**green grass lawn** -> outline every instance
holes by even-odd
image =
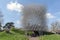
[[[0,40],[28,40],[28,38],[24,35],[18,33],[14,33],[14,32],[10,34],[5,32],[0,32]]]
[[[60,40],[60,35],[56,34],[52,34],[54,35],[48,35],[40,36],[39,39],[42,40]]]
[[[0,40],[29,40],[28,37],[26,37],[24,33],[26,32],[24,31],[18,30],[14,29],[16,30],[13,30],[9,33],[4,32],[0,32]],[[53,35],[47,35],[41,36],[40,35],[39,40],[60,40],[60,35],[56,34],[51,34]]]

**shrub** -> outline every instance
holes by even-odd
[[[25,31],[24,31],[20,29],[13,28],[10,30],[20,34],[25,34]]]

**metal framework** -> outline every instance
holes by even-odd
[[[27,30],[31,30],[42,31],[46,31],[47,29],[46,16],[46,10],[45,6],[41,5],[32,5],[28,6],[24,6],[23,11],[23,19],[22,24],[23,22],[23,27]]]

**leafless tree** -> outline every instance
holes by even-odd
[[[56,33],[59,29],[60,31],[60,22],[58,21],[56,21],[52,23],[51,26],[52,32]]]
[[[0,32],[1,30],[1,29],[3,21],[3,15],[1,11],[0,12]]]

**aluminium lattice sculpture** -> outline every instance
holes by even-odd
[[[24,6],[23,11],[23,22],[22,20],[23,26],[25,29],[26,30],[39,31],[47,31],[46,18],[46,8],[42,5],[32,5],[28,6]]]

